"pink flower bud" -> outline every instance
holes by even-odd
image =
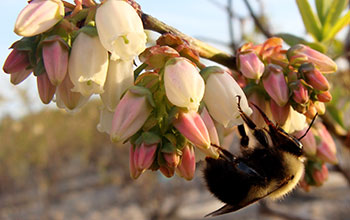
[[[54,39],[50,40],[46,40],[43,42],[43,46],[42,51],[44,64],[48,77],[52,85],[58,86],[64,79],[67,73],[68,67],[68,47],[63,41],[60,37],[56,36]]]
[[[3,71],[6,73],[12,73],[19,72],[23,71],[30,65],[27,52],[23,51],[18,51],[17,49],[13,49],[9,55],[8,56],[5,62],[3,67]]]
[[[204,148],[205,149],[209,148],[210,144],[210,139],[209,134],[204,122],[198,113],[194,111],[191,111],[186,113],[184,112],[180,112],[177,119],[173,122],[174,127],[178,129],[185,137],[195,145],[200,148]]]
[[[287,104],[282,107],[277,104],[272,98],[270,101],[270,107],[272,115],[272,116],[274,120],[278,125],[283,126],[285,123],[289,115],[290,111],[290,106],[291,105]]]
[[[306,87],[298,80],[294,89],[293,90],[293,98],[296,103],[303,104],[307,103],[309,99],[308,91]]]
[[[160,170],[163,175],[169,178],[173,176],[175,172],[175,168],[173,167],[164,166],[160,166],[159,170]]]
[[[322,92],[318,94],[317,95],[317,99],[321,102],[330,102],[332,100],[332,96],[329,91],[324,91],[326,92]]]
[[[317,156],[322,160],[325,162],[331,163],[332,164],[336,164],[338,161],[336,157],[336,146],[334,141],[332,137],[325,126],[322,124],[318,124],[317,126],[317,130],[318,134],[321,139],[321,143],[317,146]]]
[[[30,37],[42,33],[46,31],[52,27],[61,20],[64,16],[64,6],[62,0],[33,0],[21,11],[17,18],[14,31],[17,34],[21,36]]]
[[[259,107],[262,111],[266,112],[266,103],[267,103],[264,97],[258,92],[253,92],[248,98],[249,102],[254,104]],[[253,112],[251,116],[250,117],[254,122],[257,126],[257,127],[262,128],[266,126],[265,122],[263,118],[259,112],[255,107],[251,105],[250,107],[253,109]]]
[[[215,145],[220,146],[220,144],[218,134],[213,120],[209,114],[209,113],[205,107],[204,107],[201,114],[201,118],[202,118],[208,131],[211,143],[211,144]]]
[[[316,140],[314,135],[312,131],[313,130],[309,130],[307,134],[301,139],[301,143],[303,144],[303,150],[307,156],[308,155],[311,156],[316,155],[317,146],[316,144]],[[308,128],[303,128],[305,129],[296,132],[292,135],[294,136],[297,138],[298,138],[305,134],[305,133]]]
[[[142,173],[143,172],[138,169],[136,169],[134,161],[135,155],[134,147],[131,145],[130,144],[129,159],[129,165],[130,177],[134,179],[137,179]]]
[[[88,101],[89,97],[85,97],[80,94],[80,93],[71,91],[74,86],[70,79],[69,74],[68,75],[67,73],[65,78],[62,82],[57,88],[56,95],[56,103],[59,108],[64,108],[68,110],[73,110],[78,108],[82,106]]]
[[[166,95],[169,101],[174,105],[192,110],[197,111],[204,94],[205,84],[203,79],[194,65],[187,59],[182,57],[170,59],[165,65],[164,72],[164,83]]]
[[[321,186],[328,178],[328,169],[325,164],[323,164],[321,170],[315,169],[313,173],[312,172],[312,176],[315,182],[316,186]]]
[[[288,101],[289,100],[288,87],[281,67],[273,64],[269,64],[267,67],[267,74],[263,79],[263,84],[265,89],[271,98],[280,106],[284,106]]]
[[[239,64],[240,70],[245,77],[252,79],[259,79],[264,72],[265,66],[264,68],[264,64],[254,52],[249,52],[251,53],[244,53],[239,55]]]
[[[10,74],[10,80],[12,84],[16,85],[20,83],[26,79],[32,72],[34,70],[30,69],[25,69],[23,70],[22,70],[18,72],[14,72]]]
[[[165,160],[167,163],[168,167],[173,167],[176,168],[180,161],[180,156],[175,153],[163,153],[163,156]]]
[[[307,61],[313,63],[316,67],[321,73],[332,73],[336,71],[337,70],[337,66],[335,62],[327,56],[315,50],[314,50],[307,46],[301,44],[297,44],[289,49],[287,53],[288,58],[289,60],[294,59],[292,58],[296,56],[299,57],[305,57]]]
[[[49,104],[53,97],[55,93],[56,89],[56,87],[50,83],[48,76],[46,73],[40,74],[42,75],[37,76],[37,85],[39,94],[41,101],[45,104]]]
[[[128,91],[120,101],[116,108],[116,110],[113,118],[113,122],[111,132],[111,138],[113,142],[123,142],[130,137],[136,133],[143,125],[146,121],[152,110],[152,108],[148,102],[145,96],[135,94],[129,91]]]
[[[306,82],[314,88],[318,90],[325,91],[329,90],[330,87],[328,81],[324,75],[321,72],[314,68],[312,69],[307,68],[307,70],[302,72],[305,74]]]
[[[133,159],[134,161],[134,165],[136,169],[142,172],[144,170],[148,169],[152,164],[155,158],[155,154],[157,149],[157,144],[147,145],[144,143],[142,143],[139,147],[135,147],[134,155]]]
[[[183,153],[182,155],[180,164],[177,166],[176,171],[178,175],[186,179],[187,180],[192,180],[193,177],[195,172],[196,166],[196,162],[194,149],[192,146],[188,145],[186,145],[182,151]]]

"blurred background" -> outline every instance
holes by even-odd
[[[92,99],[87,106],[80,111],[72,114],[57,109],[54,102],[44,107],[37,93],[35,78],[31,77],[15,88],[9,81],[9,75],[2,73],[0,83],[0,219],[128,219],[132,220],[155,219],[203,219],[204,215],[222,206],[206,189],[202,176],[203,162],[198,163],[195,179],[189,181],[176,177],[168,179],[156,172],[147,171],[138,180],[133,180],[129,177],[128,158],[129,146],[117,147],[111,143],[108,135],[100,133],[96,129],[99,119],[99,101]],[[295,1],[291,0],[250,0],[248,6],[244,0],[226,1],[222,0],[164,1],[157,0],[149,1],[138,1],[144,11],[187,34],[207,42],[230,53],[247,41],[262,43],[268,34],[283,33],[292,33],[312,42],[312,38],[306,32]],[[340,138],[337,142],[340,166],[329,167],[330,173],[328,180],[320,187],[313,187],[310,192],[305,192],[300,189],[295,190],[283,200],[276,202],[265,201],[251,206],[235,213],[213,218],[216,219],[350,219],[350,196],[349,149]],[[349,105],[350,78],[346,47],[348,27],[345,27],[329,47],[332,57],[337,59],[340,71],[329,78],[334,88],[333,95],[336,99],[335,111],[339,108],[343,112],[347,112]],[[0,14],[2,22],[0,47],[0,60],[3,64],[9,52],[8,47],[20,38],[13,33],[13,27],[18,13],[28,2],[24,0],[1,1],[4,11]],[[350,125],[345,113],[344,128]],[[254,16],[259,22],[254,23]],[[250,5],[253,14],[248,10]],[[257,26],[262,24],[263,30]]]

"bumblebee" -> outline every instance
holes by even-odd
[[[217,146],[220,150],[220,157],[217,159],[206,157],[206,166],[204,170],[204,177],[210,192],[217,198],[226,204],[219,209],[206,216],[215,216],[236,211],[266,197],[273,199],[280,198],[292,190],[298,183],[303,173],[304,167],[302,159],[303,151],[301,142],[299,141],[302,137],[298,139],[290,135],[277,125],[272,122],[261,109],[254,105],[254,106],[261,114],[267,126],[262,129],[258,128],[254,123],[240,108],[240,97],[238,97],[238,108],[241,116],[244,122],[251,131],[257,142],[253,148],[248,147],[249,139],[243,124],[238,126],[238,130],[241,137],[240,143],[241,147],[241,155],[237,156],[226,150]]]

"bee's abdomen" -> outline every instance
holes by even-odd
[[[239,204],[247,195],[252,185],[257,184],[256,180],[253,180],[254,178],[249,177],[243,173],[240,173],[237,169],[234,164],[227,161],[220,159],[206,158],[207,165],[204,171],[204,175],[209,191],[215,195],[218,199],[225,203],[233,205]],[[255,181],[254,183],[251,181]]]

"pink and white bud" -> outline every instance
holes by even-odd
[[[42,48],[43,59],[46,72],[50,81],[52,85],[58,86],[64,79],[67,73],[68,69],[68,62],[69,50],[68,46],[61,38],[57,36],[55,38],[43,41]]]
[[[72,47],[69,59],[68,69],[69,75],[71,80],[74,85],[72,91],[81,93],[84,96],[89,96],[95,93],[100,94],[104,92],[103,88],[107,76],[108,64],[108,52],[102,45],[98,37],[92,37],[87,34],[81,31],[74,41]]]
[[[22,82],[31,74],[33,70],[31,69],[26,69],[22,70],[18,72],[14,72],[10,74],[10,82],[15,85],[17,85]]]
[[[20,51],[14,48],[8,56],[5,62],[3,67],[3,71],[6,73],[12,73],[21,72],[25,71],[28,66],[30,65],[28,55],[29,54],[25,51]]]
[[[183,135],[196,146],[199,148],[203,148],[206,149],[210,147],[210,139],[209,134],[204,122],[198,113],[194,111],[189,111],[191,112],[180,112],[177,119],[176,118],[173,122],[174,127],[181,132],[182,136]]]
[[[141,144],[141,145],[137,147],[138,146],[135,147],[134,156],[133,161],[134,159],[134,164],[136,169],[142,172],[143,171],[149,168],[152,164],[155,158],[156,154],[155,155],[157,148],[157,144],[154,144],[148,145],[144,143]]]
[[[46,73],[44,73],[38,76],[37,77],[37,85],[39,94],[41,101],[45,104],[49,104],[51,101],[55,93],[56,89],[56,87],[50,83],[48,76]]]
[[[214,122],[209,113],[205,107],[204,106],[201,115],[201,117],[203,120],[208,131],[211,143],[212,144],[218,146],[220,146],[220,143],[218,135]]]
[[[81,107],[89,100],[89,97],[85,97],[80,94],[80,93],[72,91],[73,86],[74,86],[70,79],[69,75],[67,74],[65,78],[62,82],[57,88],[56,93],[56,103],[59,108],[63,108],[67,110],[67,111],[71,111],[75,109],[79,109]]]
[[[315,136],[312,131],[313,130],[309,130],[307,134],[301,139],[301,143],[303,144],[303,150],[306,155],[311,156],[316,155],[316,152],[317,148]],[[292,135],[295,136],[297,138],[299,138],[304,135],[308,128],[303,128],[305,129],[296,132]]]
[[[116,0],[108,0],[97,8],[96,17],[96,25],[99,37],[103,46],[111,53],[111,59],[114,60],[120,59],[127,60],[131,60],[142,52],[145,48],[147,36],[144,32],[142,21],[133,7],[124,1]]]
[[[138,169],[136,169],[134,161],[135,155],[135,153],[134,146],[130,145],[129,156],[129,165],[130,177],[134,179],[136,179],[141,175],[143,171],[141,171]]]
[[[109,111],[114,111],[119,102],[122,95],[129,87],[133,86],[134,79],[133,66],[133,61],[131,60],[127,61],[119,60],[116,61],[110,60],[109,63],[107,75],[107,78],[104,85],[104,92],[100,95],[101,99],[105,106]]]
[[[111,140],[114,142],[123,142],[136,133],[144,124],[151,113],[152,109],[145,96],[135,94],[129,91],[128,91],[120,101],[116,108],[115,113],[113,118],[113,122],[111,132]]]
[[[321,102],[330,102],[332,100],[332,96],[329,91],[326,91],[322,92],[318,94],[317,95],[317,99]]]
[[[62,19],[63,19],[65,12],[63,2],[60,0],[33,0],[21,11],[17,18],[15,25],[14,32],[20,36],[29,37],[42,33],[50,29]]]
[[[191,180],[193,179],[196,167],[196,162],[194,148],[191,146],[190,145],[186,145],[182,151],[182,154],[181,161],[177,167],[176,169],[176,173],[180,176],[187,180]]]
[[[288,118],[290,113],[290,110],[291,108],[289,104],[287,104],[282,107],[277,104],[272,98],[270,101],[270,108],[271,112],[274,122],[281,126],[283,126]]]
[[[313,180],[315,181],[315,185],[317,186],[321,186],[328,178],[328,169],[326,165],[324,164],[322,164],[322,168],[320,170],[316,169],[314,171],[312,174]]]
[[[264,72],[265,68],[264,64],[260,59],[254,52],[249,52],[251,53],[243,53],[239,55],[239,68],[242,74],[246,77],[250,79],[259,79],[262,75]]]
[[[303,104],[307,103],[309,100],[309,96],[307,88],[298,80],[294,89],[293,90],[293,99],[296,103]]]
[[[174,105],[192,110],[197,111],[204,94],[205,84],[203,79],[194,65],[187,59],[182,57],[169,59],[165,65],[164,72],[164,83],[166,95],[169,101]]]
[[[289,49],[287,53],[287,56],[289,60],[293,59],[293,57],[302,57],[306,58],[304,62],[310,62],[314,64],[318,70],[322,73],[332,73],[336,71],[337,71],[337,66],[335,62],[327,56],[315,50],[314,50],[307,46],[301,44],[297,44]]]
[[[203,99],[205,103],[210,114],[214,119],[225,127],[232,127],[239,124],[243,123],[238,108],[238,100],[237,96],[241,97],[240,105],[242,109],[247,115],[251,115],[252,109],[248,106],[248,102],[246,97],[243,91],[237,83],[230,74],[222,69],[213,67],[207,67],[212,68],[213,72],[211,72],[206,81],[205,93]]]
[[[267,73],[263,78],[263,84],[266,91],[269,95],[278,105],[282,107],[283,106],[288,102],[289,98],[289,89],[286,82],[282,67],[273,64],[269,64],[267,67]]]
[[[320,143],[317,147],[317,156],[322,160],[329,163],[334,164],[338,163],[338,161],[336,155],[336,146],[334,141],[332,137],[325,126],[322,124],[318,124],[317,127],[318,136],[321,138],[321,142]]]
[[[175,153],[163,153],[163,156],[166,162],[168,167],[172,167],[176,168],[178,165],[180,161],[180,156]]]

